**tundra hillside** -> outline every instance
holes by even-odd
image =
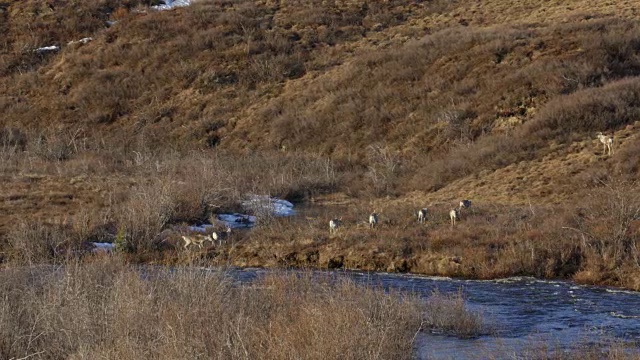
[[[640,197],[637,183],[640,148],[640,1],[485,1],[481,4],[462,1],[225,1],[199,0],[187,7],[161,12],[149,8],[153,1],[120,0],[64,1],[6,1],[0,4],[0,175],[2,179],[0,210],[0,259],[6,263],[37,263],[80,254],[87,241],[119,241],[130,261],[180,263],[202,258],[214,264],[264,266],[337,267],[484,278],[529,275],[640,289]],[[254,231],[233,235],[232,245],[182,252],[173,233],[161,239],[157,235],[178,225],[206,221],[219,212],[239,210],[242,198],[251,193],[277,196],[323,209],[309,216],[292,219],[267,218]],[[463,199],[473,200],[453,229],[449,224],[448,212]],[[614,137],[613,154],[606,153],[595,135],[600,132]],[[364,222],[372,211],[379,213],[379,225],[371,231]],[[430,210],[426,224],[418,224],[415,213],[424,206]],[[329,219],[344,217],[335,234],[329,234]]]

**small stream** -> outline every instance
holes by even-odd
[[[353,271],[339,271],[331,272],[315,270],[320,274],[338,277],[345,276],[365,285],[376,285],[384,288],[410,292],[426,298],[436,290],[444,294],[462,292],[471,310],[481,312],[491,334],[469,339],[462,339],[452,336],[421,332],[416,339],[415,349],[417,359],[507,359],[538,358],[547,351],[571,352],[576,346],[593,345],[615,341],[633,345],[627,351],[640,357],[640,293],[601,287],[579,285],[566,281],[549,281],[526,277],[517,277],[494,280],[467,280],[406,274],[372,273]],[[293,210],[293,203],[267,197],[255,197],[247,203],[254,207],[271,209],[276,216],[291,216],[302,219],[303,215],[329,219],[340,207],[306,206]],[[248,282],[274,270],[256,269],[230,269],[228,274],[240,282]],[[228,218],[218,217],[229,226],[253,227],[256,218],[240,214],[229,214]],[[235,224],[245,218],[251,220],[243,224]]]
[[[445,294],[462,291],[471,309],[482,312],[492,334],[471,339],[460,339],[454,336],[439,335],[422,332],[416,341],[417,359],[454,359],[523,358],[522,354],[539,348],[571,352],[572,347],[582,344],[597,344],[605,339],[640,344],[640,293],[600,287],[578,285],[564,281],[547,281],[526,277],[517,277],[490,281],[456,279],[399,274],[346,271],[329,272],[317,271],[323,274],[337,277],[346,276],[361,284],[382,286],[386,289],[402,290],[428,297],[435,289]],[[271,271],[263,269],[231,269],[228,273],[240,282],[251,281]],[[640,348],[630,349],[636,352],[640,358]]]

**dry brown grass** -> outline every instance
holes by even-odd
[[[400,294],[358,286],[348,280],[334,281],[319,279],[308,274],[298,276],[273,274],[249,284],[235,285],[223,272],[204,272],[197,270],[137,270],[116,260],[104,259],[85,265],[70,263],[58,268],[18,268],[5,270],[0,274],[3,297],[0,301],[0,356],[7,359],[28,356],[37,359],[73,358],[168,359],[182,358],[245,359],[250,358],[273,359],[324,359],[328,357],[351,359],[411,359],[413,335],[419,330],[422,306],[418,299]]]
[[[474,197],[474,208],[464,212],[462,222],[454,229],[450,228],[446,214],[449,209],[457,204],[456,200],[437,200],[443,190],[421,203],[418,196],[409,202],[380,199],[355,199],[347,208],[329,208],[310,218],[278,219],[262,219],[259,229],[234,237],[233,245],[196,254],[217,264],[229,263],[248,266],[340,267],[371,270],[411,272],[439,275],[490,278],[518,275],[531,275],[541,277],[572,277],[582,282],[616,285],[636,289],[639,285],[635,280],[638,264],[635,236],[637,199],[619,194],[634,193],[635,185],[628,183],[604,183],[596,180],[575,195],[585,194],[582,201],[557,205],[538,205],[534,203],[519,205],[500,204]],[[241,156],[216,152],[194,152],[184,156],[179,153],[159,153],[144,147],[132,151],[82,148],[73,158],[61,161],[26,152],[12,153],[13,161],[20,168],[38,169],[40,178],[29,174],[31,180],[54,175],[74,183],[83,170],[91,169],[97,177],[115,172],[128,174],[131,183],[101,185],[106,197],[100,210],[81,210],[75,215],[56,219],[51,212],[42,218],[33,217],[35,226],[10,226],[1,250],[5,259],[23,262],[61,261],[84,241],[112,241],[119,229],[126,242],[125,249],[135,261],[166,261],[170,263],[190,261],[194,257],[177,254],[164,244],[158,234],[175,225],[205,222],[215,213],[240,210],[239,203],[247,194],[269,194],[296,200],[311,199],[343,187],[353,170],[323,158],[292,152],[276,152]],[[380,228],[370,232],[364,223],[367,214],[376,209],[382,214]],[[345,223],[336,236],[328,236],[327,220],[342,215]],[[425,227],[415,222],[415,208],[430,207],[429,221]],[[589,146],[582,144],[576,158],[570,153],[565,162],[580,163],[580,158],[588,159]],[[379,160],[379,169],[395,165],[382,156]],[[40,231],[30,234],[37,229],[51,229],[52,233]],[[69,202],[62,202],[60,208],[69,208]]]
[[[639,267],[637,260],[638,201],[634,196],[622,195],[635,193],[636,185],[625,183],[612,183],[585,194],[582,201],[562,206],[525,206],[499,205],[477,201],[471,209],[463,212],[461,222],[454,228],[449,225],[448,212],[456,203],[429,206],[430,212],[426,225],[417,224],[414,211],[424,205],[401,204],[385,205],[379,200],[380,226],[375,230],[369,230],[365,223],[366,216],[372,209],[357,205],[345,208],[338,208],[312,219],[283,219],[267,227],[261,227],[248,234],[226,259],[235,264],[249,266],[339,267],[378,271],[416,272],[433,275],[456,276],[486,279],[521,275],[548,278],[571,278],[583,282],[614,285],[638,290],[637,276]],[[343,225],[335,235],[329,235],[328,220],[336,216],[343,216]]]
[[[0,274],[0,357],[9,359],[28,356],[37,359],[77,358],[160,359],[190,358],[237,359],[257,358],[266,359],[322,359],[337,357],[347,359],[412,359],[417,331],[426,330],[466,337],[487,332],[480,315],[468,310],[460,294],[446,295],[435,293],[425,300],[406,294],[358,285],[347,279],[338,279],[310,273],[287,274],[275,272],[249,283],[239,284],[222,271],[207,271],[189,268],[163,269],[155,267],[139,268],[127,265],[118,258],[102,257],[87,263],[69,262],[60,266],[21,267],[4,269]],[[533,346],[520,355],[530,358],[563,359],[585,358],[590,359],[633,359],[635,355],[621,343],[604,342],[581,347],[573,353],[547,346]],[[507,356],[498,349],[489,358]]]
[[[348,225],[336,237],[327,237],[325,220],[314,219],[306,223],[276,219],[247,237],[236,251],[217,251],[206,256],[252,265],[339,266],[379,270],[410,271],[486,278],[516,274],[575,277],[583,281],[638,287],[631,279],[636,272],[634,243],[593,224],[575,223],[576,198],[599,191],[601,182],[636,181],[640,62],[636,54],[639,33],[633,0],[616,4],[588,4],[582,0],[562,4],[545,1],[484,2],[482,7],[467,2],[433,1],[422,3],[400,0],[377,3],[213,1],[203,0],[190,7],[168,12],[145,12],[148,1],[87,1],[73,8],[65,1],[8,1],[0,6],[0,93],[0,174],[1,178],[0,227],[3,259],[16,248],[26,255],[28,247],[10,247],[7,234],[18,220],[49,224],[71,219],[73,239],[108,238],[121,228],[133,252],[159,258],[156,234],[171,225],[206,221],[214,212],[238,209],[238,201],[248,193],[269,194],[303,202],[334,191],[346,194],[352,207],[344,212]],[[419,230],[408,216],[426,204],[441,213],[459,197],[496,205],[470,214],[455,232],[447,228],[444,215]],[[613,157],[602,156],[592,137],[596,131],[615,132],[617,151]],[[384,213],[381,230],[372,234],[361,229],[362,215],[377,209]],[[567,234],[564,225],[592,234],[600,245],[578,246],[580,233]],[[35,55],[33,48],[56,43],[64,46],[59,53]],[[86,35],[95,39],[85,45],[64,45]],[[104,25],[107,19],[120,21],[110,28]]]
[[[287,148],[330,154],[343,158],[351,156],[367,167],[365,151],[369,145],[380,143],[410,159],[423,148],[435,154],[465,145],[506,124],[526,122],[549,101],[558,96],[601,85],[639,73],[633,50],[637,41],[635,22],[612,17],[606,8],[590,7],[595,15],[571,18],[563,23],[521,23],[503,13],[499,19],[486,19],[482,25],[500,24],[496,26],[436,26],[442,19],[455,22],[471,20],[461,13],[484,13],[473,5],[438,1],[418,6],[409,1],[392,1],[385,4],[304,2],[279,6],[239,0],[219,3],[205,0],[191,7],[170,12],[149,12],[145,15],[119,10],[119,25],[101,30],[96,24],[117,9],[130,9],[141,3],[134,1],[88,2],[78,16],[69,16],[69,24],[48,37],[35,32],[39,43],[49,38],[65,43],[82,30],[96,36],[94,41],[81,47],[64,47],[62,53],[23,73],[4,76],[2,83],[7,95],[0,104],[6,125],[25,127],[39,126],[45,119],[66,128],[91,130],[112,141],[122,135],[130,139],[132,133],[146,132],[155,145],[170,143],[176,148],[210,145],[241,150]],[[21,42],[23,15],[34,16],[38,29],[52,29],[52,21],[67,13],[61,3],[53,13],[39,11],[44,2],[31,1],[21,4],[9,2],[10,48]],[[542,1],[526,5],[525,17],[535,9],[549,11],[549,5]],[[502,159],[490,167],[507,165],[514,159]],[[453,170],[457,177],[468,173],[469,169]],[[504,8],[504,4],[490,3],[486,7]],[[512,4],[506,12],[511,13],[520,6]],[[554,7],[561,14],[573,11]],[[83,16],[93,19],[86,27]]]
[[[468,310],[463,295],[459,292],[455,294],[445,294],[435,291],[430,296],[427,301],[427,308],[423,323],[423,327],[441,332],[454,334],[459,337],[465,338],[478,336],[487,331],[487,324],[484,324],[482,314]]]
[[[4,249],[8,258],[16,263],[30,265],[46,263],[52,261],[59,261],[69,256],[73,256],[72,252],[79,249],[81,245],[82,239],[74,238],[73,233],[64,227],[58,226],[50,226],[40,223],[29,223],[25,221],[16,224],[6,236],[7,245]]]
[[[632,80],[599,89],[592,89],[638,73],[639,68],[633,50],[638,39],[634,22],[610,18],[607,8],[578,6],[594,13],[584,18],[570,16],[566,23],[522,23],[512,10],[522,8],[516,3],[506,9],[499,3],[484,4],[489,8],[500,8],[501,18],[483,20],[482,24],[503,24],[495,27],[467,26],[434,27],[434,33],[402,29],[416,26],[415,19],[466,21],[484,12],[472,5],[435,2],[418,8],[405,1],[393,1],[385,5],[305,3],[274,8],[248,1],[218,3],[206,1],[178,11],[140,15],[119,11],[120,25],[97,33],[95,41],[83,47],[63,49],[65,55],[41,73],[30,72],[6,79],[7,96],[3,101],[5,125],[25,127],[37,125],[45,118],[66,128],[68,133],[100,133],[109,146],[127,146],[118,142],[142,131],[150,148],[171,146],[175,149],[209,146],[242,150],[282,148],[330,154],[360,171],[367,169],[366,177],[377,194],[396,194],[415,188],[440,189],[450,181],[545,155],[550,141],[564,141],[578,123],[581,132],[618,128],[635,117]],[[389,37],[407,30],[415,40],[370,51],[363,35]],[[90,1],[82,15],[100,19],[116,9],[133,9],[139,2],[127,1],[96,5]],[[60,160],[74,155],[67,142],[48,141],[43,156]],[[9,5],[13,23],[20,24],[19,16],[43,5],[33,2]],[[380,154],[371,157],[370,146],[385,150],[397,165],[380,167]],[[69,26],[54,38],[70,38],[83,18],[71,17]],[[549,4],[537,2],[526,5],[525,18],[536,10],[549,12]],[[501,133],[528,121],[528,129],[515,135],[485,135],[489,133]],[[43,29],[61,12],[37,18]],[[573,13],[572,8],[555,7],[559,15]],[[13,28],[11,40],[23,35],[19,27]],[[171,60],[180,54],[180,66],[173,66]],[[389,31],[366,31],[375,25]],[[404,16],[407,7],[418,13]],[[364,49],[351,56],[353,48]]]

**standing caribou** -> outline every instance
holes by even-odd
[[[376,227],[379,221],[378,216],[378,214],[374,212],[369,215],[368,223],[370,228],[373,229]]]
[[[329,221],[329,226],[330,234],[332,234],[336,233],[342,222],[342,218],[334,218]]]
[[[603,146],[603,154],[606,154],[610,156],[613,154],[613,136],[608,135],[604,135],[602,132],[598,132],[596,136],[602,144]]]
[[[460,219],[460,213],[459,209],[452,209],[449,213],[451,224],[452,227],[455,226],[456,221],[459,221]]]
[[[461,200],[459,204],[459,210],[466,209],[470,208],[471,206],[471,201],[466,199],[465,200]]]
[[[417,211],[417,218],[419,223],[424,223],[426,220],[428,210],[427,208],[423,208]]]

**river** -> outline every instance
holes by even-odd
[[[372,273],[345,270],[336,272],[313,270],[326,276],[347,276],[359,283],[414,293],[426,298],[436,290],[444,294],[462,292],[471,310],[481,312],[490,331],[485,335],[469,339],[463,339],[453,336],[423,332],[416,338],[415,352],[418,359],[472,359],[533,358],[537,356],[526,356],[528,350],[540,356],[539,350],[569,352],[577,346],[592,345],[599,347],[602,341],[632,344],[628,351],[640,356],[640,292],[635,292],[602,287],[578,285],[568,281],[555,281],[541,280],[529,277],[518,277],[494,280],[467,280],[406,274]],[[266,198],[268,202],[257,202],[258,205],[272,207],[276,216],[294,216],[293,204],[277,199]],[[231,269],[228,273],[239,281],[246,282],[274,270],[256,269]],[[297,208],[298,215],[329,217],[332,208],[312,206]],[[234,225],[234,221],[224,218],[229,224]]]
[[[462,339],[452,336],[421,332],[417,338],[415,348],[418,359],[449,359],[532,358],[521,354],[541,348],[569,352],[576,346],[599,343],[605,339],[636,344],[640,344],[640,293],[601,287],[577,285],[566,281],[549,281],[526,277],[518,277],[495,280],[467,280],[400,274],[341,271],[331,272],[317,271],[325,276],[347,276],[359,283],[415,293],[426,298],[436,290],[442,293],[462,292],[468,302],[469,308],[482,313],[490,330],[489,334],[470,339]],[[274,270],[256,269],[231,269],[229,275],[241,282],[247,282]],[[632,347],[627,351],[636,352],[640,359],[640,349]]]

